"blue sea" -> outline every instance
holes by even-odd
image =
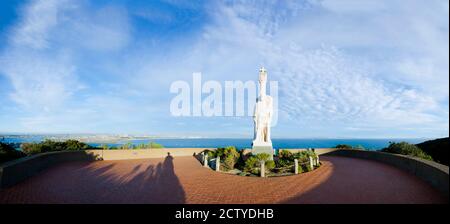
[[[412,144],[416,144],[431,139],[417,138],[413,139],[272,139],[274,149],[314,148],[325,148],[334,147],[339,144],[344,144],[351,145],[355,147],[361,146],[369,150],[378,150],[388,146],[390,142],[399,142],[404,141]],[[247,148],[251,148],[252,139],[232,138],[189,138],[185,139],[163,138],[157,139],[151,138],[153,139],[120,141],[113,143],[106,144],[109,146],[118,146],[130,142],[135,145],[143,143],[155,142],[161,144],[167,148],[213,148],[230,146],[234,146],[240,149]],[[42,141],[45,137],[35,136],[25,138],[11,137],[7,137],[2,140],[5,142],[17,143],[28,142],[37,142]],[[99,146],[105,143],[88,142],[88,144],[95,146]]]

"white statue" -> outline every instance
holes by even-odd
[[[266,153],[273,154],[272,144],[270,136],[270,130],[273,113],[273,100],[271,96],[266,95],[267,71],[262,67],[259,72],[259,83],[260,89],[259,96],[256,103],[253,117],[255,125],[254,133],[253,148],[254,153]]]

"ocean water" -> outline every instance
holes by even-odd
[[[326,148],[333,147],[339,144],[346,144],[354,146],[354,147],[361,146],[369,150],[378,150],[388,146],[390,142],[399,142],[404,141],[412,144],[416,144],[428,140],[423,138],[418,138],[414,139],[272,139],[274,149],[314,148]],[[162,138],[160,139],[132,140],[122,141],[106,144],[109,146],[118,146],[130,142],[135,145],[143,143],[155,142],[161,144],[167,148],[213,148],[230,146],[234,146],[240,149],[247,148],[251,148],[252,139],[224,138],[206,138],[184,139],[172,139],[174,138],[166,139]],[[42,141],[45,137],[34,136],[27,138],[11,137],[2,139],[5,142],[19,143],[26,142],[37,142]],[[99,146],[104,143],[89,142],[90,145],[95,146]]]

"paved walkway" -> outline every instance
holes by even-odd
[[[448,199],[443,198],[436,190],[414,176],[388,165],[366,160],[340,157],[322,156],[321,160],[323,164],[318,170],[294,176],[268,178],[244,177],[219,173],[202,167],[200,163],[192,157],[167,157],[163,159],[87,162],[74,162],[62,164],[46,170],[39,174],[13,187],[0,191],[0,203],[448,203]]]

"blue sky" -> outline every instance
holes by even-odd
[[[438,137],[449,136],[449,2],[445,0],[363,0],[257,1],[190,1],[168,0],[155,1],[57,0],[39,0],[23,1],[9,0],[0,2],[0,133],[83,133],[144,134],[164,136],[229,137],[251,137],[253,130],[252,118],[246,117],[172,117],[169,110],[170,101],[175,96],[168,91],[172,82],[179,80],[192,81],[192,72],[202,72],[204,80],[256,80],[259,67],[263,65],[268,69],[269,79],[279,81],[279,122],[272,130],[272,137],[299,138],[340,137],[359,138]]]

